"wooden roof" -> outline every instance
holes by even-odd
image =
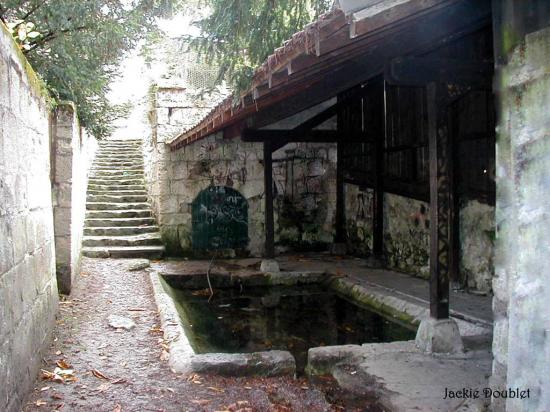
[[[349,15],[338,9],[329,12],[294,35],[279,48],[275,50],[255,72],[251,86],[237,99],[233,96],[226,98],[195,126],[184,132],[169,142],[171,149],[175,150],[218,131],[224,130],[228,138],[237,136],[245,125],[245,120],[261,126],[308,108],[382,72],[387,60],[397,56],[420,52],[438,42],[442,43],[485,24],[490,17],[490,0],[386,0]]]

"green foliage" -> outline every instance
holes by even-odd
[[[155,17],[172,13],[179,3],[171,0],[88,0],[84,1],[66,0],[10,0],[0,3],[0,19],[7,25],[29,62],[45,81],[52,96],[59,100],[70,100],[76,103],[81,124],[98,138],[106,137],[111,131],[111,122],[126,113],[126,106],[112,106],[107,98],[110,83],[119,73],[118,66],[125,52],[133,48],[139,40],[155,27]]]
[[[190,40],[192,45],[210,62],[215,64],[219,67],[218,80],[226,79],[234,90],[238,92],[245,89],[249,84],[255,69],[279,46],[307,24],[314,20],[322,13],[328,10],[332,1],[328,0],[206,0],[206,4],[211,9],[211,14],[196,23],[201,30],[201,37]]]

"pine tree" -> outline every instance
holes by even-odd
[[[211,11],[208,16],[198,21],[197,25],[201,30],[201,36],[190,41],[208,60],[220,67],[218,77],[220,81],[225,78],[235,91],[244,90],[249,84],[255,68],[261,64],[274,49],[278,47],[295,33],[329,9],[333,1],[327,0],[205,0]]]
[[[66,0],[8,0],[0,2],[0,18],[12,32],[21,49],[33,67],[45,81],[52,96],[58,100],[70,100],[76,103],[81,124],[97,137],[102,138],[110,133],[110,125],[113,120],[124,114],[123,107],[110,105],[107,96],[110,82],[119,74],[119,64],[125,52],[131,49],[150,31],[155,29],[155,17],[172,13],[179,5],[177,1],[163,0],[88,0],[84,1]]]

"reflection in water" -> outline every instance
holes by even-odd
[[[295,287],[250,288],[241,291],[230,289],[217,289],[213,298],[208,303],[208,295],[199,291],[170,289],[185,330],[190,342],[197,353],[227,352],[226,353],[263,351],[273,349],[289,350],[296,359],[298,371],[302,371],[307,361],[307,349],[318,346],[383,342],[414,339],[415,331],[405,327],[374,312],[353,304],[320,286]]]

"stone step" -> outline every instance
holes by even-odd
[[[89,185],[115,185],[119,186],[120,185],[133,185],[131,186],[139,185],[140,187],[144,187],[144,179],[131,179],[117,180],[89,177]]]
[[[98,203],[136,203],[147,202],[147,195],[109,195],[105,194],[97,195],[90,195],[90,193],[87,197],[87,202]]]
[[[118,219],[137,218],[148,218],[152,216],[151,209],[130,209],[126,210],[86,210],[86,218],[89,219],[120,218]]]
[[[132,185],[106,184],[88,184],[88,190],[97,191],[130,191],[135,190],[142,191],[146,190],[144,184]]]
[[[99,147],[100,150],[115,149],[121,148],[128,149],[137,149],[141,148],[141,143],[133,143],[129,144],[100,144]]]
[[[111,202],[87,202],[86,206],[87,210],[137,210],[150,209],[150,204],[143,202],[125,202],[121,203]]]
[[[109,170],[114,169],[118,170],[119,169],[134,169],[139,168],[143,169],[143,162],[139,161],[133,162],[125,162],[119,161],[121,162],[94,162],[92,169],[102,170],[105,169]]]
[[[114,190],[104,189],[102,190],[88,189],[87,194],[97,196],[97,195],[118,196],[147,196],[147,192],[143,189],[139,190]]]
[[[140,142],[131,142],[127,143],[107,143],[99,144],[99,148],[101,149],[110,148],[137,148],[141,147],[142,143]]]
[[[116,155],[120,156],[125,155],[142,155],[142,152],[140,148],[120,147],[114,147],[110,148],[106,147],[98,150],[97,155],[112,155],[110,156]]]
[[[100,145],[111,144],[140,144],[142,143],[142,139],[107,139],[99,142]]]
[[[96,227],[128,227],[149,225],[154,226],[155,224],[155,219],[152,217],[118,217],[114,218],[89,218],[85,220],[85,227],[89,228]]]
[[[143,155],[140,153],[131,154],[127,155],[112,153],[97,153],[95,159],[97,161],[124,161],[143,160]]]
[[[131,176],[143,176],[143,170],[134,169],[130,170],[114,170],[94,170],[90,173],[90,177],[94,176],[97,177],[118,177],[116,178]]]
[[[118,160],[138,160],[143,159],[143,154],[139,151],[108,151],[104,152],[98,152],[96,155],[96,159],[104,161],[113,160],[111,159]]]
[[[98,226],[89,227],[85,227],[84,232],[84,236],[124,236],[137,235],[142,234],[159,232],[158,226],[154,225],[148,226],[126,226],[120,227],[116,226],[96,227]]]
[[[144,177],[143,172],[124,172],[120,174],[91,173],[89,179],[103,179],[113,181],[117,181],[118,179],[122,179],[126,180],[131,179],[143,179]]]
[[[165,250],[164,246],[137,246],[133,247],[83,247],[82,252],[83,256],[94,258],[142,258],[157,259],[163,256]]]
[[[139,246],[162,245],[160,232],[156,232],[154,233],[149,233],[136,235],[120,236],[83,236],[83,246]]]

